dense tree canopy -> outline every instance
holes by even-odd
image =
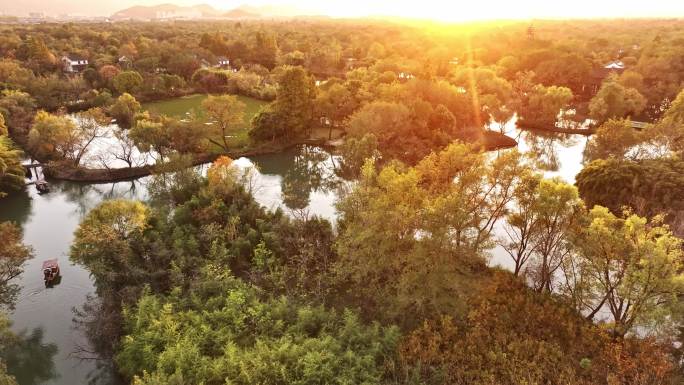
[[[601,122],[614,118],[619,119],[624,118],[629,116],[634,117],[642,112],[646,106],[646,100],[635,88],[627,88],[620,84],[615,78],[612,78],[602,84],[601,88],[591,101],[589,107],[591,117]]]
[[[0,135],[0,198],[11,192],[15,192],[20,190],[24,187],[25,171],[21,164],[22,152],[16,148],[16,147],[7,136]]]
[[[578,233],[577,242],[580,257],[565,262],[571,266],[565,269],[566,289],[575,306],[580,310],[589,314],[587,318],[606,317],[598,314],[605,307],[609,312],[606,321],[608,329],[615,335],[622,336],[641,327],[648,327],[667,330],[677,306],[676,298],[684,292],[682,284],[682,240],[674,236],[668,227],[662,225],[662,217],[655,217],[650,223],[644,218],[628,213],[623,216],[615,216],[607,208],[596,206],[589,213],[587,226]]]
[[[143,78],[137,72],[133,71],[125,71],[118,74],[112,78],[112,83],[116,91],[122,94],[125,93],[134,93],[139,90],[143,83]]]
[[[109,200],[85,214],[71,244],[71,260],[85,266],[94,277],[97,298],[75,314],[88,329],[87,334],[103,357],[112,357],[120,374],[133,384],[419,384],[675,384],[682,367],[675,330],[682,325],[682,242],[676,235],[684,234],[682,163],[684,115],[684,37],[679,20],[553,21],[518,22],[439,25],[344,20],[292,19],[155,23],[1,24],[0,42],[0,195],[23,185],[20,149],[54,167],[85,167],[95,143],[110,129],[119,147],[111,155],[133,167],[154,158],[159,164],[135,171],[152,171],[147,201]],[[584,168],[576,177],[576,188],[561,180],[545,178],[525,156],[512,149],[516,141],[503,135],[517,116],[518,126],[550,130],[590,128]],[[342,157],[307,146],[297,154],[280,183],[282,199],[293,214],[267,210],[255,201],[255,172],[223,155],[269,151],[311,141],[337,147]],[[2,224],[0,258],[6,260],[6,287],[30,255],[16,226]],[[322,187],[341,189],[336,223],[307,214],[311,192]],[[180,96],[205,97],[200,109],[174,117],[142,109],[149,101]],[[89,61],[80,73],[65,73],[58,58],[73,51]],[[260,99],[265,105],[246,126],[245,115],[254,112],[244,97]],[[332,163],[329,175],[353,178],[347,184],[320,173],[322,158]],[[0,357],[6,360],[6,321],[0,316]],[[490,267],[502,250],[511,272]],[[636,132],[627,119],[648,121],[647,128]],[[204,175],[193,164],[216,158]],[[0,363],[0,381],[12,382]],[[136,151],[146,156],[141,163],[131,160]]]
[[[653,341],[638,342],[630,337],[623,345],[615,343],[601,330],[592,327],[567,306],[560,306],[547,296],[539,296],[525,290],[524,285],[506,273],[494,272],[472,297],[472,309],[465,324],[448,317],[428,322],[411,333],[404,341],[400,349],[402,362],[409,365],[409,376],[418,378],[422,383],[437,384],[447,383],[464,384],[498,384],[545,383],[584,384],[614,383],[625,384],[635,381],[648,384],[666,383],[673,370],[673,363],[665,358],[668,352]]]
[[[337,313],[320,307],[300,306],[285,299],[260,300],[257,291],[231,276],[230,272],[219,266],[207,265],[199,284],[183,297],[175,290],[167,300],[145,294],[139,301],[135,309],[126,312],[125,326],[126,334],[117,360],[124,374],[139,376],[134,379],[134,384],[191,383],[222,384],[227,381],[237,384],[270,383],[276,384],[321,382],[331,384],[366,383],[381,383],[386,374],[384,369],[391,365],[399,335],[397,328],[384,328],[377,324],[364,325],[352,311]]]
[[[615,159],[597,160],[588,164],[577,176],[576,182],[580,195],[587,204],[591,206],[598,204],[609,208],[613,213],[620,214],[624,207],[628,207],[643,216],[652,217],[659,214],[664,214],[666,220],[677,234],[684,235],[684,207],[680,198],[684,192],[684,162],[679,159],[664,159],[648,159],[636,161],[622,161]]]
[[[568,88],[555,86],[545,87],[537,84],[526,97],[521,106],[521,126],[544,127],[554,127],[558,117],[562,109],[567,108],[573,97],[572,91]]]
[[[490,164],[485,161],[485,156],[462,144],[454,144],[442,152],[428,156],[414,168],[406,169],[397,165],[390,165],[377,172],[370,162],[364,167],[358,188],[340,202],[340,234],[336,244],[340,259],[338,266],[339,273],[354,287],[352,295],[357,296],[361,306],[379,308],[383,314],[400,317],[406,323],[416,322],[416,317],[436,314],[447,309],[454,310],[459,304],[457,293],[466,288],[468,272],[484,263],[482,252],[490,246],[492,229],[505,212],[506,205],[512,198],[516,177],[525,168],[518,153],[511,152],[500,157]],[[411,318],[405,313],[411,308]]]

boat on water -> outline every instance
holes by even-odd
[[[36,188],[40,194],[44,194],[49,192],[50,190],[49,184],[45,181],[36,181],[35,184]]]
[[[60,271],[57,259],[51,259],[43,262],[42,269],[44,277],[45,285],[50,286],[57,284],[61,279],[60,275]]]

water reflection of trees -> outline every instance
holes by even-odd
[[[528,130],[521,130],[519,136],[527,145],[529,154],[533,155],[537,166],[542,170],[547,171],[558,171],[560,167],[560,161],[559,152],[564,148],[568,148],[577,144],[578,139],[572,135],[548,132]]]
[[[30,215],[32,207],[31,204],[31,199],[28,193],[24,191],[15,194],[11,194],[0,201],[0,222],[5,221],[11,221],[21,225],[25,224]]]
[[[63,194],[67,201],[75,204],[77,213],[81,216],[86,215],[88,211],[98,204],[103,200],[120,198],[133,199],[138,198],[145,189],[145,184],[144,180],[138,179],[136,180],[124,181],[111,183],[99,184],[73,183],[66,182],[57,184],[57,190]]]
[[[327,192],[335,190],[341,181],[335,171],[335,163],[332,155],[321,148],[309,146],[301,146],[295,150],[287,153],[287,158],[280,159],[281,163],[274,170],[282,175],[281,188],[283,202],[288,209],[302,213],[310,203],[311,193],[316,191]],[[272,165],[267,162],[259,162],[261,171],[267,173]]]
[[[119,377],[113,361],[116,345],[120,337],[121,324],[120,307],[113,301],[106,302],[101,297],[88,295],[85,303],[79,308],[73,308],[74,318],[73,317],[74,328],[86,336],[86,343],[76,345],[72,355],[82,360],[95,361],[95,367],[87,376],[89,385],[123,383]]]
[[[54,362],[54,358],[58,351],[57,345],[53,343],[46,343],[43,341],[44,337],[44,332],[42,328],[36,328],[29,332],[25,330],[12,337],[12,341],[8,343],[1,355],[6,364],[8,369],[8,373],[14,376],[19,384],[26,385],[31,385],[43,383],[58,378]]]

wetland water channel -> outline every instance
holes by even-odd
[[[85,214],[104,200],[115,198],[146,200],[148,177],[132,181],[101,184],[91,184],[51,181],[52,192],[38,196],[34,186],[29,186],[25,192],[0,201],[0,221],[12,220],[23,228],[25,242],[34,249],[35,257],[28,262],[18,282],[22,287],[15,309],[10,315],[13,330],[21,335],[21,342],[16,348],[16,358],[8,361],[9,371],[15,375],[20,385],[56,384],[73,385],[92,383],[110,385],[119,383],[112,373],[111,362],[84,358],[76,352],[81,348],[88,350],[88,342],[81,330],[75,327],[73,309],[82,307],[89,296],[95,295],[92,278],[86,268],[70,263],[68,255],[74,232]],[[254,165],[257,169],[253,190],[256,200],[267,208],[282,208],[293,215],[318,215],[334,222],[336,217],[334,205],[340,186],[349,184],[337,177],[334,170],[340,159],[316,147],[301,146],[279,153],[235,160],[239,166],[247,167]],[[587,138],[579,135],[564,135],[518,130],[507,124],[507,134],[517,139],[520,151],[533,153],[548,177],[558,176],[572,183],[576,174],[581,170],[582,156]],[[45,288],[41,272],[42,260],[58,258],[63,280],[52,288]],[[509,266],[508,257],[503,250],[493,249],[491,264]]]

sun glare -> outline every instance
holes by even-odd
[[[605,0],[601,1],[585,0],[577,0],[571,3],[543,0],[523,0],[515,1],[505,0],[453,1],[437,0],[426,0],[418,2],[405,0],[389,1],[355,0],[324,2],[313,0],[253,0],[244,2],[250,6],[273,5],[293,6],[312,14],[318,14],[341,18],[385,16],[414,19],[432,20],[442,22],[456,22],[501,19],[515,19],[548,18],[554,19],[569,18],[641,17],[666,17],[684,13],[684,2],[663,0],[652,0],[646,8],[643,1],[629,0]],[[215,0],[208,3],[218,8],[228,9],[237,5],[236,1]]]

